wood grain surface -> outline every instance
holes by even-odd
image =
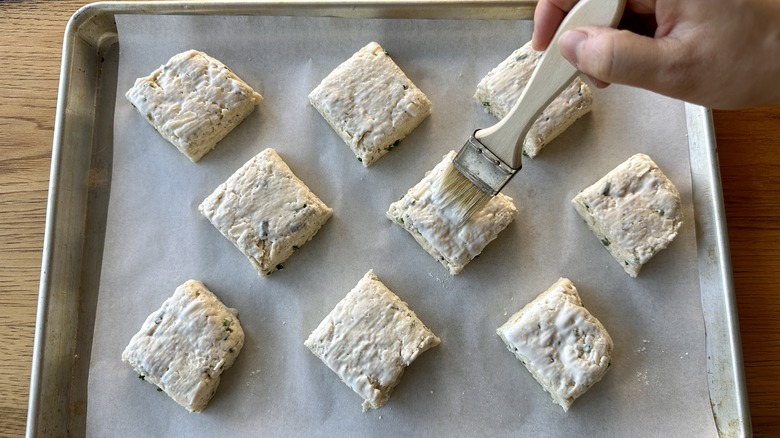
[[[72,13],[87,2],[76,0],[42,1],[0,0],[0,154],[0,327],[0,436],[17,437],[25,433],[30,373],[52,144],[53,126],[64,28]],[[714,115],[722,177],[753,429],[755,437],[780,437],[780,275],[780,173],[780,108],[761,108],[734,112],[716,111]]]

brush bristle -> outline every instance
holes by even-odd
[[[492,196],[481,190],[459,171],[453,166],[448,166],[443,173],[440,188],[442,196],[442,206],[453,211],[458,220],[458,226],[462,225],[477,211],[484,207],[490,200]]]

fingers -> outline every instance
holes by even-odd
[[[538,51],[545,50],[549,44],[558,27],[569,10],[576,4],[578,0],[538,0],[534,15],[534,27],[532,39],[532,47]]]
[[[579,0],[538,0],[534,15],[534,27],[532,39],[532,46],[535,50],[540,51],[546,49],[563,19]],[[627,0],[626,9],[638,14],[654,14],[655,8],[656,0]]]
[[[656,10],[656,0],[628,0],[626,4],[626,9],[638,14],[654,14]]]
[[[679,94],[689,84],[688,77],[690,59],[684,46],[680,41],[669,38],[656,39],[635,34],[631,32],[599,27],[583,27],[564,33],[558,41],[558,46],[563,56],[585,74],[594,79],[597,86],[604,86],[609,83],[619,83],[648,89],[669,95]]]

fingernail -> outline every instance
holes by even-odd
[[[605,88],[610,85],[610,83],[600,80],[589,75],[586,75],[587,79],[598,88],[602,89]]]
[[[578,66],[578,55],[581,44],[588,38],[586,33],[576,30],[570,30],[563,33],[560,37],[558,42],[559,50],[564,57],[576,67]]]

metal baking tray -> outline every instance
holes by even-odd
[[[531,19],[536,1],[480,0],[375,1],[365,0],[356,2],[287,0],[283,1],[245,1],[109,2],[89,4],[74,14],[67,26],[65,34],[54,134],[51,172],[28,413],[27,437],[85,435],[88,372],[101,268],[113,149],[102,145],[112,144],[113,112],[117,86],[118,38],[114,17],[119,14],[140,14],[314,16],[356,18]],[[701,296],[706,334],[707,372],[713,417],[721,437],[743,437],[752,435],[742,362],[739,332],[714,133],[710,111],[700,106],[686,105]]]

